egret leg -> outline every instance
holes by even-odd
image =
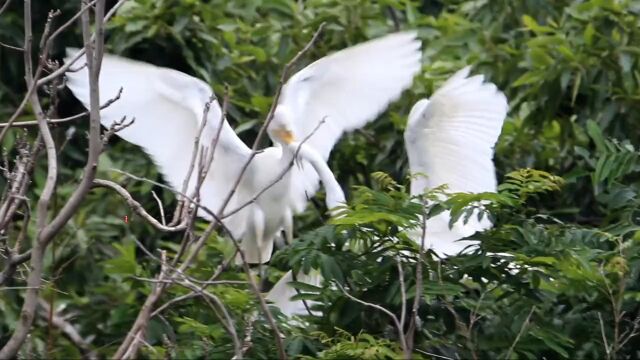
[[[291,244],[293,241],[293,215],[290,209],[287,209],[284,214],[283,226],[285,234],[285,237],[287,244]]]
[[[253,214],[254,233],[255,239],[255,244],[258,249],[258,263],[261,264],[269,258],[263,254],[265,248],[264,243],[265,221],[265,217],[263,211],[259,207],[255,207]]]

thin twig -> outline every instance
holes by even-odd
[[[403,334],[403,330],[400,322],[396,316],[390,311],[383,307],[379,305],[367,302],[357,298],[349,293],[343,288],[341,284],[334,282],[337,286],[342,292],[342,293],[350,299],[363,305],[374,308],[384,313],[390,317],[394,323],[396,328],[398,332],[398,336],[400,343],[402,349],[406,359],[411,359],[410,352],[408,357],[406,357],[408,350],[406,340]]]
[[[93,187],[104,187],[113,190],[124,199],[129,207],[135,212],[146,220],[150,224],[160,231],[169,232],[176,232],[184,230],[186,227],[186,221],[173,227],[167,226],[157,220],[147,213],[143,206],[138,202],[132,198],[128,191],[116,183],[108,180],[98,179],[93,180]]]
[[[37,85],[38,87],[42,86],[55,79],[62,75],[69,70],[72,65],[85,54],[85,50],[88,45],[95,40],[95,32],[88,40],[85,39],[83,46],[78,52],[72,59],[50,74],[44,77],[37,81]],[[109,11],[104,17],[102,24],[105,25],[110,18],[114,16],[116,12],[127,0],[119,0]],[[96,0],[95,0],[91,2],[88,4],[92,7]],[[90,7],[84,7],[81,11],[85,11],[84,9],[88,9]]]
[[[411,318],[409,323],[409,327],[405,335],[409,351],[409,355],[405,353],[405,356],[410,355],[410,351],[414,348],[414,340],[418,317],[418,312],[422,295],[423,279],[423,272],[422,265],[424,254],[426,240],[427,224],[427,214],[423,206],[423,212],[421,220],[421,234],[419,254],[418,262],[416,264],[416,280],[414,301],[412,307]]]
[[[401,307],[401,313],[400,324],[404,332],[404,328],[406,316],[406,305],[407,299],[406,288],[404,278],[404,272],[399,256],[396,261],[398,271],[398,275],[400,283],[401,299],[402,302]],[[401,336],[405,336],[402,333]]]
[[[0,9],[0,15],[6,10],[8,6],[11,2],[11,0],[6,0],[3,5]]]
[[[0,46],[2,46],[12,50],[20,51],[20,52],[24,51],[24,49],[20,47],[16,46],[14,46],[1,42],[0,41]]]
[[[422,350],[416,348],[415,351],[419,352],[432,357],[449,360],[454,360],[453,358],[445,356],[432,353]]]
[[[70,342],[75,345],[83,356],[84,359],[89,359],[91,360],[99,358],[98,354],[94,351],[89,343],[83,338],[75,327],[61,316],[55,312],[53,310],[47,302],[40,298],[39,303],[43,310],[39,313],[43,318],[47,319],[49,313],[52,313],[51,321],[52,325],[59,329]]]
[[[25,46],[23,47],[25,59],[25,72],[26,72],[28,66],[29,74],[28,75],[31,79],[27,88],[28,89],[21,103],[6,123],[6,127],[0,132],[0,143],[10,127],[23,111],[27,104],[29,102],[37,88],[42,85],[38,80],[44,68],[49,51],[53,43],[53,40],[65,29],[75,22],[77,18],[85,14],[90,7],[91,6],[85,6],[48,38],[43,49],[35,74],[30,71],[32,71],[31,54],[25,54],[31,51],[32,34],[31,27],[31,14],[29,14],[29,24],[26,20],[27,15],[25,12]],[[60,72],[55,76],[51,77],[49,81],[56,79],[64,73]],[[30,1],[25,3],[25,10],[27,5],[32,6]],[[27,47],[26,38],[30,39]],[[29,62],[27,66],[26,62],[27,56]],[[29,31],[26,31],[27,24],[29,27]],[[96,0],[94,0],[91,4],[95,3]]]
[[[530,319],[535,310],[535,306],[533,306],[530,311],[528,315],[522,325],[519,331],[519,332],[510,347],[505,357],[505,359],[511,359],[511,356],[514,350],[516,345],[525,331],[530,322]]]
[[[605,333],[604,324],[602,317],[600,312],[597,313],[598,316],[603,344],[605,348],[605,352],[607,356],[607,359],[611,358],[610,357],[611,348],[610,347]]]
[[[151,192],[158,205],[161,216],[162,225],[165,226],[166,226],[166,220],[164,211],[164,207],[161,201],[157,195],[155,191],[152,190]]]
[[[62,123],[78,119],[85,116],[89,114],[88,110],[81,113],[67,117],[63,118],[55,119],[47,119],[48,124],[55,124]],[[10,126],[14,127],[35,126],[39,125],[37,120],[29,120],[31,121],[14,122],[13,124],[5,123],[0,124],[0,128]],[[102,105],[100,106],[100,110],[107,108],[115,102],[119,100],[122,93],[122,86],[116,96],[110,99]]]
[[[31,0],[24,0],[24,50],[25,79],[27,88],[31,90],[25,98],[29,99],[38,120],[40,133],[45,144],[47,155],[47,174],[46,181],[37,205],[37,235],[32,247],[31,268],[27,281],[27,289],[25,295],[20,318],[11,337],[0,351],[0,359],[13,358],[26,339],[34,319],[37,305],[37,301],[43,268],[44,253],[46,249],[46,242],[42,241],[42,234],[45,227],[49,201],[53,195],[57,176],[57,160],[54,142],[47,124],[37,93],[33,91],[35,88],[31,54],[33,38],[32,31],[31,8]],[[0,135],[1,139],[4,135],[6,128]],[[39,71],[42,66],[38,66]]]

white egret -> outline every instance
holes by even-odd
[[[248,263],[260,263],[270,260],[274,239],[284,230],[288,239],[292,239],[292,215],[305,209],[307,198],[317,191],[319,171],[327,188],[327,203],[333,207],[345,199],[326,163],[331,149],[344,132],[359,128],[375,118],[410,85],[421,64],[421,43],[412,32],[393,34],[348,48],[325,57],[309,65],[290,78],[285,85],[267,133],[275,145],[265,149],[252,160],[224,213],[230,214],[257,196],[257,200],[225,219],[224,223],[236,238],[240,238]],[[116,134],[122,138],[141,147],[149,154],[171,186],[179,190],[188,172],[194,140],[199,131],[205,106],[213,93],[209,86],[201,80],[177,71],[119,57],[107,55],[103,59],[99,83],[101,99],[112,99],[122,87],[120,99],[101,111],[101,122],[107,128],[124,116],[135,119],[135,123]],[[235,184],[243,167],[252,152],[237,136],[222,115],[218,103],[214,101],[210,107],[205,128],[201,136],[201,144],[211,145],[220,126],[222,127],[214,158],[200,192],[201,204],[214,211],[218,211]],[[67,73],[68,86],[86,108],[89,104],[89,87],[86,67],[79,71]],[[294,167],[272,187],[260,194],[267,187],[275,181],[292,160],[297,141],[310,136],[322,119],[326,120],[308,140],[300,154],[300,165]],[[191,176],[188,193],[195,188],[196,176]]]
[[[451,192],[495,192],[497,187],[493,159],[494,147],[500,134],[508,108],[507,99],[492,83],[485,83],[483,75],[469,76],[470,68],[466,67],[453,75],[428,99],[422,99],[415,104],[410,112],[404,136],[412,179],[410,191],[412,195],[418,195],[430,189],[445,184]],[[481,222],[473,215],[466,224],[460,219],[449,228],[450,212],[444,212],[427,220],[426,246],[442,257],[454,255],[478,245],[475,240],[459,240],[493,226],[485,216]],[[302,301],[289,300],[297,291],[287,283],[294,277],[290,271],[276,284],[267,297],[287,315],[306,314],[306,308]],[[296,280],[320,287],[321,275],[315,270],[308,274],[298,274]],[[422,233],[421,229],[411,229],[410,234],[415,241],[420,242]]]
[[[497,185],[493,160],[494,147],[500,134],[508,108],[507,98],[491,83],[485,83],[483,74],[469,77],[470,67],[465,67],[447,80],[433,95],[430,99],[422,99],[414,105],[409,115],[408,122],[404,135],[410,170],[412,175],[411,194],[417,195],[435,187],[446,184],[449,191],[470,193],[495,192]],[[486,216],[480,221],[474,216],[470,217],[466,225],[461,218],[449,229],[450,212],[446,211],[427,220],[425,245],[441,256],[455,255],[463,251],[472,249],[479,242],[470,240],[458,240],[493,226]],[[414,238],[419,241],[421,235],[414,234]]]

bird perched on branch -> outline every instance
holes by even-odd
[[[200,135],[200,143],[215,151],[200,190],[200,203],[220,215],[233,237],[239,238],[247,261],[251,263],[263,263],[270,259],[275,238],[284,230],[288,240],[292,239],[292,216],[305,208],[309,197],[316,193],[321,176],[327,192],[327,206],[332,207],[344,201],[344,194],[326,164],[332,148],[344,132],[355,130],[373,120],[412,83],[413,77],[421,68],[421,44],[413,32],[393,34],[360,44],[332,54],[312,63],[291,77],[285,84],[267,131],[274,145],[256,154],[240,140],[223,116],[220,106],[212,97],[214,92],[201,80],[177,71],[110,55],[105,56],[102,63],[99,86],[101,100],[113,98],[123,88],[119,99],[101,111],[101,123],[108,127],[125,116],[136,121],[116,134],[122,138],[143,148],[151,157],[168,183],[175,189],[181,189],[189,171],[194,141],[206,119]],[[89,107],[89,91],[88,72],[85,66],[76,72],[67,72],[68,86],[85,107]],[[197,176],[193,175],[188,182],[187,194],[196,189]],[[199,152],[195,164],[207,163],[206,151]],[[290,166],[298,151],[299,166]],[[203,110],[207,104],[211,104],[205,118]],[[69,51],[67,61],[75,55],[75,51]],[[308,137],[303,146],[299,148],[299,142]],[[81,56],[78,66],[85,63]]]

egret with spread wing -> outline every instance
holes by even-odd
[[[231,215],[224,219],[225,225],[235,237],[240,238],[248,263],[268,262],[272,252],[274,238],[284,230],[288,239],[292,239],[292,216],[306,207],[307,197],[316,193],[320,175],[327,190],[327,206],[332,207],[344,201],[343,193],[326,164],[330,151],[344,132],[359,128],[373,120],[410,85],[421,64],[421,45],[414,32],[393,34],[348,48],[325,57],[307,66],[290,78],[285,85],[267,132],[275,145],[257,154],[250,163],[224,212]],[[151,157],[169,184],[176,189],[181,188],[189,170],[192,147],[203,120],[203,110],[213,94],[209,86],[201,80],[174,70],[109,55],[103,58],[99,84],[101,99],[114,98],[122,87],[120,99],[101,111],[101,122],[107,128],[124,116],[135,118],[135,122],[117,133],[120,137],[143,148]],[[200,191],[200,203],[214,211],[219,211],[235,185],[244,165],[251,156],[251,151],[237,136],[222,115],[219,105],[213,100],[201,136],[201,144],[211,145],[220,129],[219,138],[211,165]],[[68,86],[86,108],[89,104],[89,85],[86,67],[67,74]],[[294,166],[274,185],[270,187],[290,164],[298,147],[296,142],[308,138],[300,152],[300,166]],[[188,184],[188,194],[196,188],[196,176],[192,176]]]
[[[451,192],[462,192],[475,193],[496,191],[496,180],[493,159],[494,147],[500,134],[508,108],[507,99],[492,83],[485,83],[483,75],[469,76],[470,67],[466,67],[453,75],[430,98],[418,101],[411,110],[404,135],[410,170],[412,175],[411,194],[418,195],[435,187],[445,184]],[[492,226],[486,216],[480,222],[473,215],[466,224],[461,218],[449,228],[450,212],[444,212],[427,220],[425,245],[442,257],[455,255],[478,245],[477,241],[461,239]],[[287,283],[294,279],[290,271],[275,285],[267,297],[286,315],[306,314],[308,310],[302,300],[290,301],[291,297],[297,294],[296,290]],[[296,280],[320,287],[322,279],[318,271],[314,270],[308,274],[299,273]],[[422,235],[421,229],[410,229],[410,236],[419,242]]]
[[[470,68],[466,67],[453,75],[435,92],[431,98],[418,101],[412,108],[404,135],[410,170],[412,175],[411,194],[417,195],[435,187],[446,184],[449,191],[470,193],[495,192],[497,186],[493,159],[494,147],[500,134],[508,108],[507,98],[491,83],[485,83],[483,74],[469,77]],[[441,256],[454,255],[477,246],[477,241],[467,240],[458,240],[491,227],[491,222],[485,217],[479,221],[476,216],[471,216],[466,224],[461,218],[449,228],[450,213],[446,211],[426,220],[426,246],[432,249]],[[420,239],[421,234],[414,234],[414,238]]]

